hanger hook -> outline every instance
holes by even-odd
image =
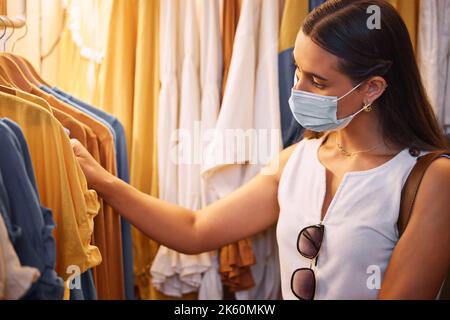
[[[0,20],[2,21],[4,28],[3,33],[0,37],[0,40],[3,39],[4,35],[5,36],[7,30],[7,26],[2,16],[0,16]]]
[[[28,23],[25,22],[25,33],[21,36],[15,40],[14,41],[13,45],[12,46],[11,50],[14,54],[14,48],[16,47],[16,43],[18,42],[27,36],[28,32]]]
[[[13,54],[14,52],[14,51],[16,43],[23,39],[27,36],[28,32],[28,25],[26,21],[25,23],[25,32],[22,36],[18,38],[13,42],[12,49],[11,49]]]
[[[14,23],[9,17],[5,16],[5,17],[8,21],[9,22],[11,23],[12,29],[12,33],[5,39],[4,44],[4,51],[6,52],[7,43],[11,38],[15,32],[15,27]]]

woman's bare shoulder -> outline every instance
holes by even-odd
[[[275,160],[277,163],[272,164],[277,166],[276,174],[275,176],[277,180],[278,183],[282,175],[284,169],[288,161],[301,142],[302,141],[300,141],[288,147],[280,152],[278,156]]]
[[[450,158],[445,157],[441,157],[433,162],[425,173],[421,190],[419,190],[420,193],[424,193],[432,197],[442,197],[448,201],[447,197],[450,190]]]

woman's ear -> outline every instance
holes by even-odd
[[[368,80],[366,86],[366,92],[364,98],[364,104],[372,104],[383,94],[387,87],[387,83],[386,83],[385,79],[379,76],[375,76]]]

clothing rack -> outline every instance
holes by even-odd
[[[7,0],[0,0],[0,21],[2,21],[0,26],[17,29],[24,27],[26,24],[26,0],[22,0],[18,1],[18,5],[19,11],[18,9],[19,14],[15,17],[11,18],[7,16]]]

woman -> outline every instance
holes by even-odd
[[[450,209],[448,203],[450,196],[450,160],[446,158],[437,159],[427,171],[417,196],[411,219],[400,240],[396,226],[399,213],[400,191],[419,154],[410,150],[430,151],[446,148],[446,142],[434,116],[421,81],[412,46],[405,24],[393,7],[381,0],[363,0],[359,1],[331,0],[319,7],[306,18],[297,38],[294,53],[298,79],[289,102],[294,116],[300,124],[309,130],[305,139],[281,152],[277,172],[273,175],[259,175],[227,197],[197,212],[158,200],[138,191],[106,172],[77,141],[73,141],[74,150],[90,185],[118,212],[143,232],[160,243],[183,253],[194,254],[211,250],[256,234],[277,223],[277,239],[279,244],[283,299],[433,299],[437,296],[450,263]],[[380,29],[369,29],[367,9],[371,4],[380,7]]]

